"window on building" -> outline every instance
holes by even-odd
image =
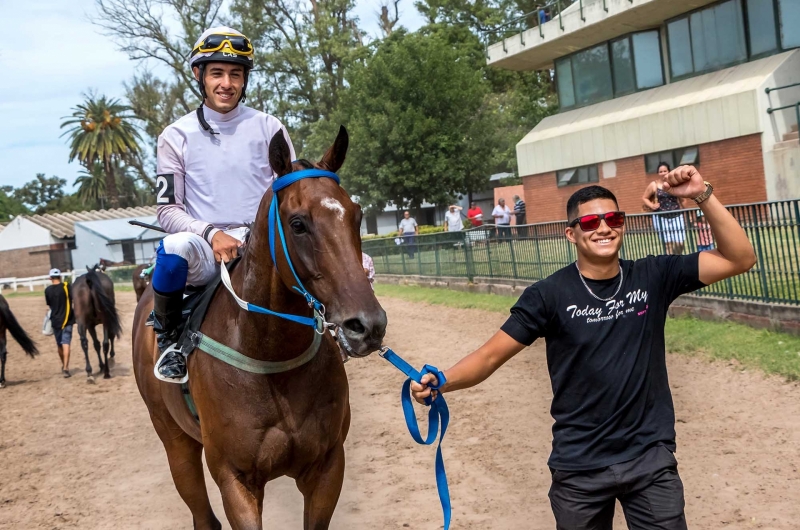
[[[665,161],[672,169],[682,165],[699,165],[699,150],[697,146],[692,146],[683,148],[649,154],[645,155],[645,166],[647,174],[657,174],[659,165]]]
[[[562,187],[570,185],[597,182],[599,181],[597,165],[592,165],[558,171],[557,172],[557,186]]]
[[[613,98],[610,62],[607,43],[581,51],[572,56],[572,66],[573,70],[576,104],[582,106],[591,104]]]
[[[123,256],[123,262],[132,264],[136,263],[134,244],[132,240],[121,241],[121,245]]]
[[[641,90],[660,86],[664,84],[664,79],[661,55],[660,39],[658,31],[649,31],[634,34],[632,37],[633,44],[637,89]]]
[[[744,29],[744,21],[741,0],[728,0],[704,9],[694,12],[683,18],[668,24],[668,36],[670,43],[672,77],[678,78],[687,75],[708,72],[736,64],[747,60],[747,50]],[[687,45],[691,50],[692,65],[690,69],[686,50]],[[687,27],[685,22],[688,18],[688,39],[686,32]]]
[[[685,18],[669,23],[667,27],[669,44],[671,72],[673,77],[679,77],[691,74],[694,70],[691,51],[691,39],[689,29],[689,18]]]
[[[774,0],[746,0],[747,10],[748,32],[750,43],[750,52],[751,56],[757,56],[766,55],[778,49],[778,36],[777,32]]]
[[[633,55],[631,49],[630,38],[626,37],[625,38],[611,42],[613,74],[615,95],[619,96],[634,92],[636,87],[635,83],[633,61]]]
[[[558,90],[559,101],[561,108],[570,108],[575,106],[575,101],[573,77],[572,73],[571,58],[566,58],[556,61],[556,78]]]
[[[623,37],[576,53],[555,62],[560,107],[564,109],[588,105],[629,94],[635,91],[663,85],[664,81],[659,31],[646,31]]]
[[[780,17],[781,37],[781,42],[784,49],[794,48],[800,46],[800,2],[797,0],[778,0]]]

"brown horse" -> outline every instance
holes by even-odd
[[[133,272],[132,277],[132,281],[134,290],[136,294],[137,303],[141,299],[142,295],[147,287],[150,283],[150,276],[147,276],[144,278],[141,277],[141,272],[151,266],[146,264],[141,264],[136,267]]]
[[[144,322],[152,307],[152,290],[146,290],[134,316],[133,357],[136,379],[156,431],[165,447],[175,486],[192,513],[195,529],[221,529],[209,503],[201,458],[204,449],[210,473],[221,491],[225,513],[233,529],[261,529],[265,483],[281,476],[291,476],[304,497],[304,529],[328,529],[341,490],[345,463],[343,445],[349,429],[350,412],[347,380],[339,348],[331,333],[324,332],[317,355],[304,365],[279,374],[259,375],[241,370],[197,350],[188,357],[189,385],[200,421],[196,422],[187,407],[180,386],[159,381],[152,374],[157,351],[154,333]],[[361,210],[338,184],[330,178],[310,178],[296,182],[279,193],[279,213],[286,236],[289,256],[299,277],[309,292],[327,307],[327,318],[339,327],[338,338],[352,357],[364,357],[381,346],[387,320],[361,267],[360,236]],[[216,290],[200,332],[258,361],[283,361],[296,358],[314,341],[314,329],[279,318],[242,310],[224,288]],[[243,257],[231,275],[233,289],[241,298],[282,313],[307,316],[312,314],[304,298],[289,288],[295,283],[283,252],[278,252],[277,267],[269,256],[268,215],[273,193],[271,189],[263,196]],[[291,162],[289,146],[280,132],[270,141],[269,163],[278,177],[312,166],[305,161]],[[348,142],[347,132],[342,127],[334,144],[315,167],[335,172],[343,164]]]
[[[110,378],[109,357],[113,359],[115,355],[114,346],[114,340],[121,335],[121,326],[115,304],[114,286],[113,282],[106,274],[87,267],[87,273],[76,279],[72,287],[73,308],[80,338],[80,342],[85,356],[87,377],[87,382],[94,382],[91,365],[89,360],[87,330],[91,336],[98,358],[100,369],[104,374],[105,379]],[[95,329],[98,324],[103,326],[103,358],[100,354],[100,344]]]
[[[5,388],[5,368],[7,355],[6,340],[6,331],[10,332],[11,336],[15,339],[25,352],[32,358],[39,353],[37,348],[30,337],[19,324],[10,309],[4,297],[0,294],[0,388]]]

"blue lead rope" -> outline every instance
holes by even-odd
[[[422,438],[417,420],[414,411],[410,388],[411,381],[420,382],[423,375],[430,373],[435,375],[438,383],[437,387],[429,386],[434,390],[439,389],[446,381],[443,373],[435,367],[426,364],[420,372],[415,369],[389,348],[383,348],[379,354],[408,377],[401,389],[401,401],[406,423],[411,436],[420,445],[432,445],[436,438],[441,422],[441,432],[437,448],[435,464],[436,484],[444,518],[444,530],[449,530],[451,519],[451,505],[448,484],[441,450],[441,446],[449,421],[449,410],[441,392],[435,400],[431,397],[425,399],[426,405],[430,406],[428,417],[429,426],[426,440]]]

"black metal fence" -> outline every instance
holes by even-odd
[[[543,279],[576,259],[575,251],[564,235],[566,221],[497,228],[491,225],[453,233],[440,233],[403,238],[365,239],[362,250],[373,258],[377,274],[465,277],[471,281],[477,277],[519,279],[533,282]],[[758,259],[756,265],[747,273],[706,287],[696,294],[726,298],[800,305],[800,200],[794,200],[729,206],[728,209],[744,228],[755,249]],[[621,253],[622,259],[636,259],[651,255],[670,253],[692,253],[714,245],[713,236],[697,209],[679,211],[672,218],[661,214],[639,214],[627,216],[625,238]]]

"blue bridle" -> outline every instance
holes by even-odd
[[[319,333],[323,333],[327,326],[325,319],[325,306],[313,297],[300,280],[294,268],[287,248],[285,235],[280,218],[278,192],[300,180],[308,178],[332,178],[338,185],[341,181],[336,173],[314,168],[294,172],[274,180],[272,184],[273,196],[270,205],[268,215],[269,247],[273,264],[277,269],[276,248],[276,239],[279,239],[285,258],[296,284],[291,288],[303,296],[310,307],[314,309],[315,317],[309,317],[280,313],[245,301],[238,297],[233,290],[225,266],[221,267],[221,271],[223,283],[234,297],[239,305],[245,310],[277,317],[314,328]]]

